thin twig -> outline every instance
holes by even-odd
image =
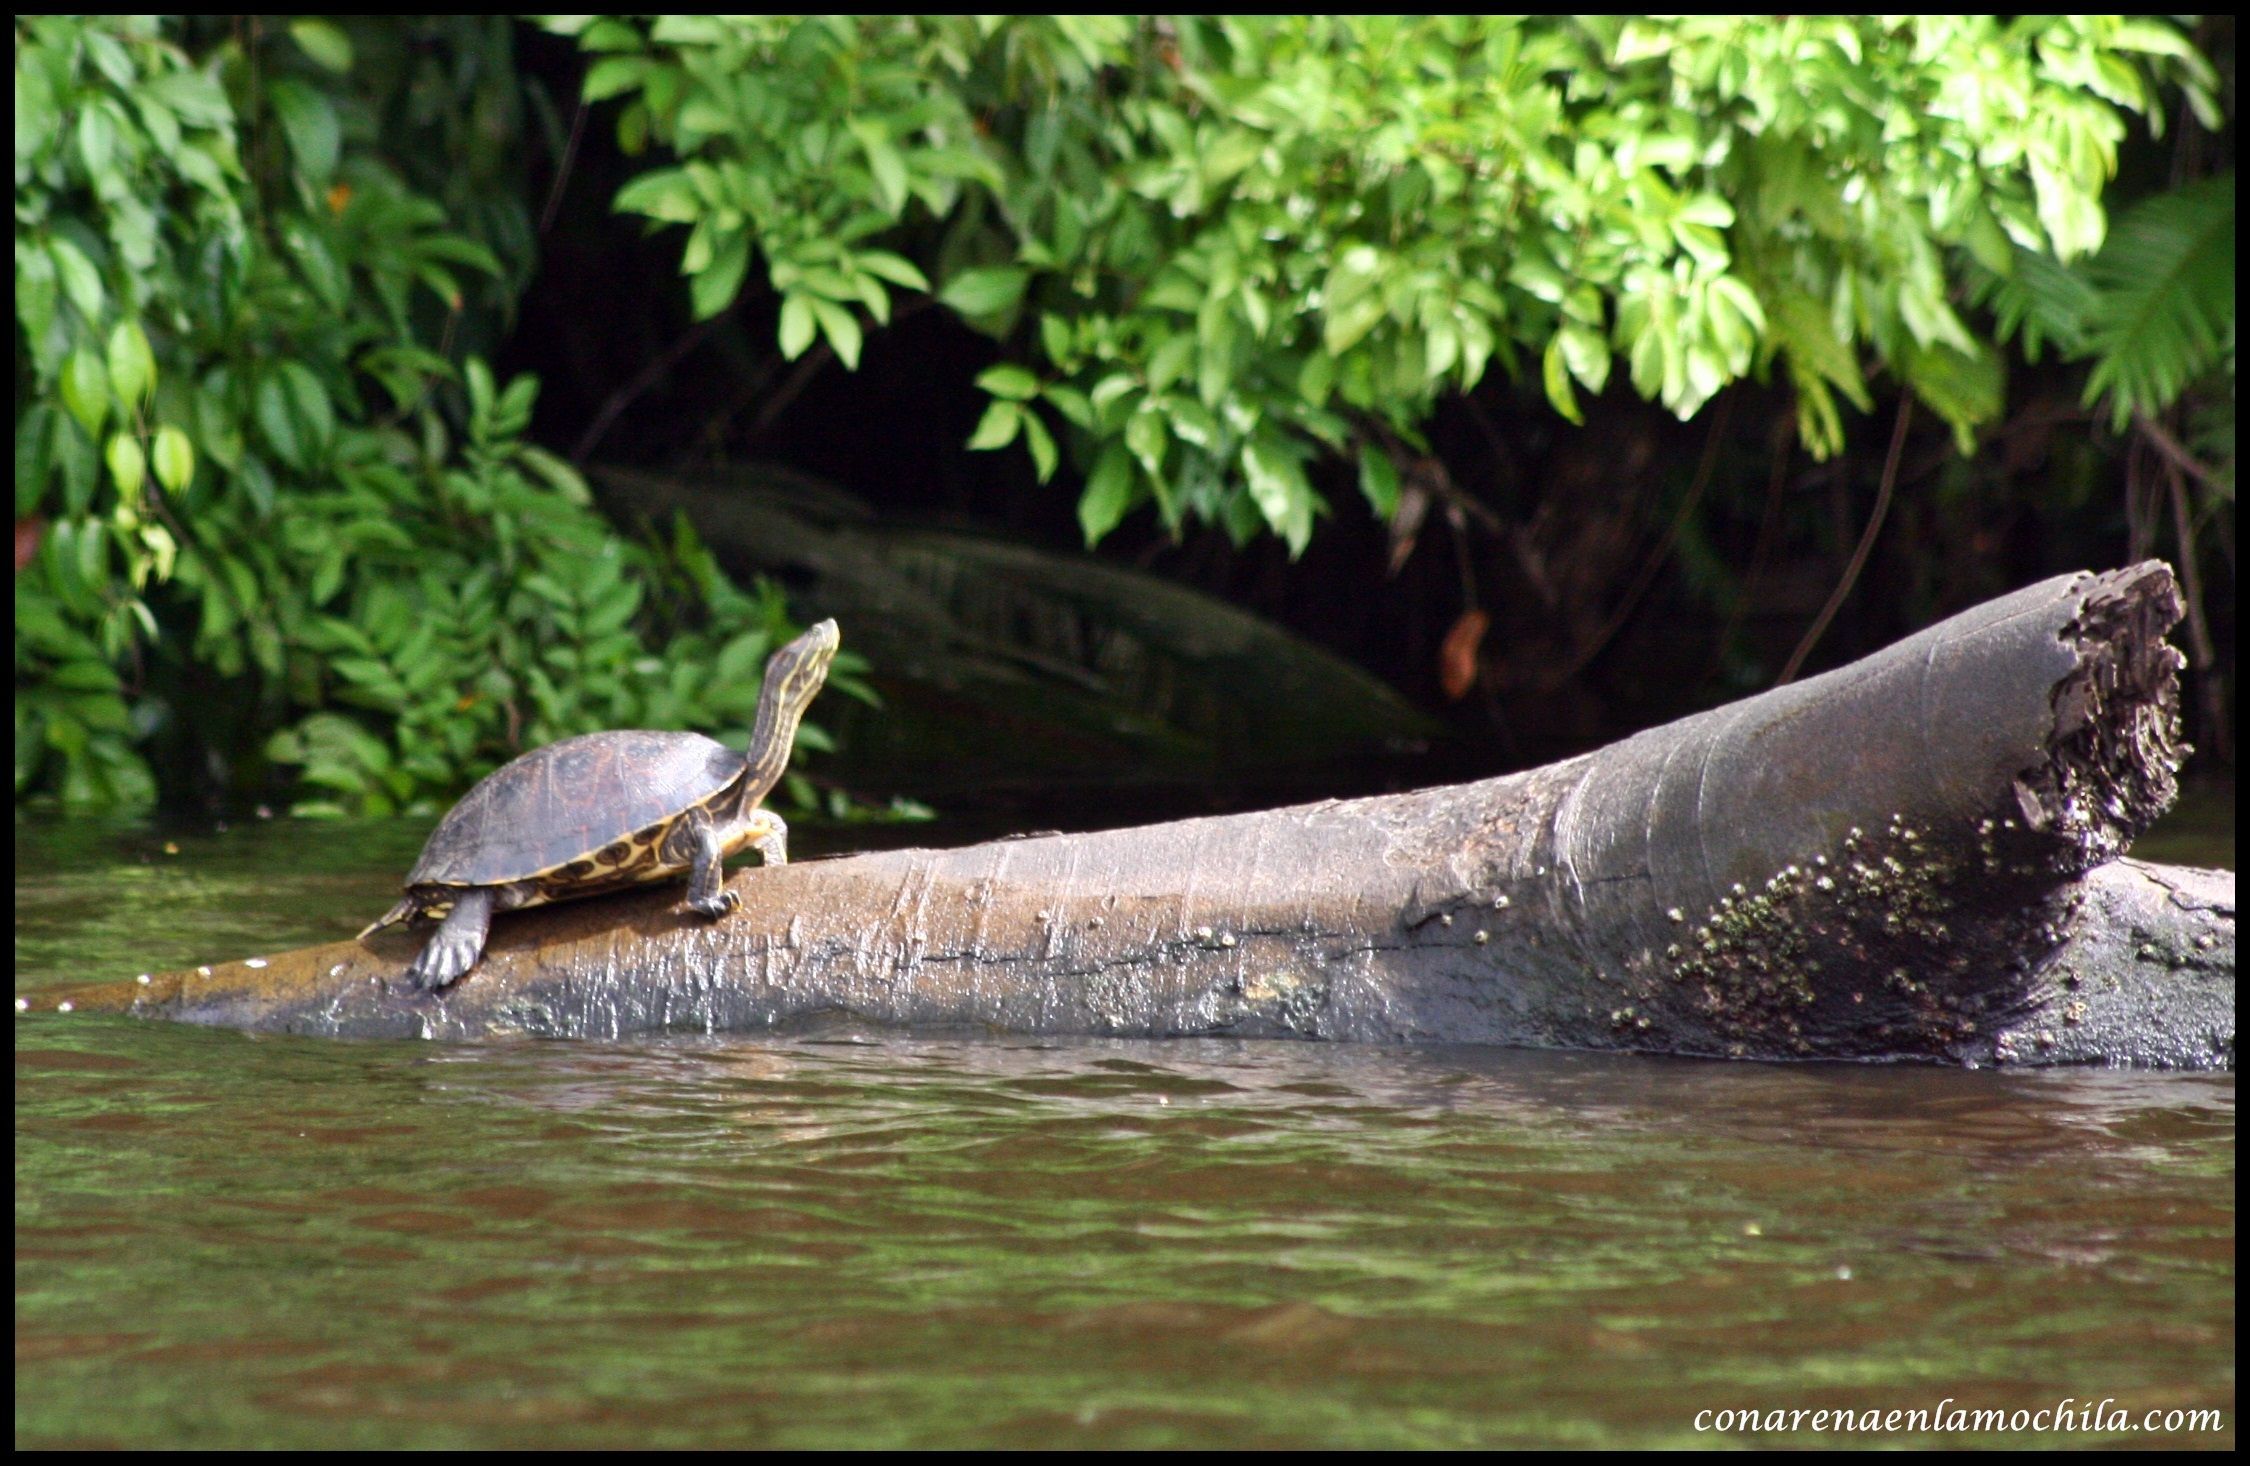
[[[1514,455],[1485,410],[1476,400],[1473,394],[1464,394],[1459,400],[1467,411],[1471,420],[1485,438],[1492,452],[1497,472],[1511,482],[1520,481],[1521,475]]]
[[[1891,500],[1911,417],[1912,397],[1902,393],[1895,426],[1874,508],[1850,562],[1826,605],[1789,660],[1775,685],[1782,686],[1791,682],[1849,594],[1866,562]]]
[[[1626,623],[1658,573],[1709,483],[1732,413],[1735,396],[1731,391],[1719,399],[1702,458],[1690,488],[1658,543],[1647,556],[1634,582],[1616,606],[1603,626],[1579,653],[1557,682],[1566,680],[1587,666]]]
[[[574,464],[583,463],[627,406],[651,387],[709,334],[723,318],[723,314],[698,323],[650,362],[625,385],[607,399],[571,451],[570,457]]]
[[[1478,593],[1468,539],[1468,522],[1456,505],[1449,505],[1450,512],[1444,516],[1456,551],[1457,568],[1461,581],[1463,602],[1466,610],[1479,610]]]
[[[2230,732],[2219,681],[2220,663],[2205,614],[2194,532],[2181,465],[2174,462],[2166,475],[2179,550],[2179,571],[2195,664],[2202,668],[2199,685],[2204,714],[2201,736],[2221,759],[2231,764]]]
[[[1378,419],[1368,418],[1366,424],[1382,442],[1395,464],[1406,463],[1401,477],[1417,477],[1425,491],[1447,507],[1475,521],[1495,537],[1504,532],[1505,526],[1498,514],[1459,486],[1442,459],[1415,450]]]
[[[2134,564],[2148,557],[2154,538],[2150,525],[2152,509],[2156,495],[2148,486],[2149,464],[2155,453],[2154,446],[2145,436],[2135,435],[2126,444],[2124,504],[2128,541],[2125,563]]]
[[[786,409],[836,357],[826,340],[820,340],[798,363],[796,369],[766,401],[738,441],[738,446],[745,447],[759,439]],[[748,396],[739,396],[706,422],[696,436],[698,441],[714,440],[731,419],[748,404]],[[935,305],[934,297],[922,296],[902,302],[893,312],[886,328],[894,328]]]
[[[760,438],[786,408],[809,386],[812,381],[834,359],[834,352],[827,342],[822,341],[804,355],[791,374],[764,403],[743,434],[741,444],[746,447]],[[728,412],[707,425],[700,437],[712,436],[732,413]]]
[[[543,237],[548,233],[557,214],[566,183],[571,173],[590,105],[581,100],[576,108],[569,136],[545,205],[542,211],[538,232]]]
[[[1734,635],[1756,594],[1781,517],[1780,508],[1795,440],[1786,417],[1776,418],[1774,449],[1766,498],[1749,568],[1730,609],[1727,621],[1713,644],[1712,658],[1704,673],[1706,679],[1718,671]]]
[[[2201,482],[2206,488],[2221,492],[2227,492],[2215,472],[2197,459],[2167,430],[2145,413],[2135,415],[2135,426],[2148,442],[2176,467]]]
[[[785,361],[777,349],[762,355],[754,367],[748,371],[723,403],[696,432],[688,435],[685,440],[689,446],[682,450],[685,460],[692,461],[700,445],[714,441],[721,427],[762,395]],[[714,455],[714,462],[723,459],[723,455]]]

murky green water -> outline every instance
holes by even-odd
[[[473,1046],[318,1042],[48,1014],[17,1018],[17,1445],[22,1446],[1418,1446],[2163,1442],[2232,1445],[2234,1392],[2234,1078],[1729,1065],[1456,1049],[914,1037],[850,1028],[783,1039]],[[18,990],[334,938],[382,908],[422,829],[278,823],[165,841],[143,827],[18,825]],[[1697,1429],[1704,1410],[1927,1410],[2122,1409],[2095,1428],[1895,1433]],[[2196,1431],[2171,1411],[2217,1410],[2222,1428]],[[2209,835],[2163,858],[2219,861]]]

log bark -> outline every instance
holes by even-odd
[[[2059,577],[1963,613],[1848,667],[1648,732],[1568,762],[1469,785],[1130,829],[858,856],[738,872],[739,912],[713,925],[680,911],[672,888],[575,903],[502,919],[479,969],[445,994],[411,994],[399,977],[421,938],[404,932],[66,994],[71,1005],[247,1028],[342,1036],[614,1036],[659,1030],[760,1031],[840,1016],[877,1023],[1049,1034],[1283,1037],[1385,1042],[1469,1042],[1759,1058],[1915,1059],[1975,1065],[2106,1062],[2201,1068],[2233,1065],[2233,876],[2117,858],[2176,795],[2178,653],[2162,639],[2180,611],[2169,569],[2152,561],[2118,572]]]

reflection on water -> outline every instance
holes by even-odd
[[[266,1039],[119,1020],[38,1015],[17,1020],[17,1439],[20,1446],[1447,1446],[1695,1444],[1702,1409],[2024,1407],[2113,1399],[2129,1409],[2222,1408],[2223,1432],[2066,1437],[2233,1443],[2233,1077],[1730,1065],[1468,1049],[908,1036],[851,1026],[771,1040],[444,1046]],[[18,957],[29,986],[327,937],[364,920],[413,833],[337,826],[307,852],[301,828],[140,861],[146,833],[56,836],[18,878]],[[2025,1443],[2037,1437],[1994,1431],[1965,1437],[1846,1435],[1849,1442]]]

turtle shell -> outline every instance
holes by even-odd
[[[434,830],[406,884],[484,887],[559,873],[589,885],[604,884],[651,847],[678,818],[724,792],[744,772],[745,756],[706,736],[683,732],[609,731],[570,738],[527,753],[487,776],[461,799]],[[583,862],[583,870],[564,869]]]

